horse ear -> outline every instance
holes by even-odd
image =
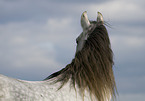
[[[102,14],[99,12],[98,11],[97,21],[98,23],[102,23],[103,25],[104,22]]]
[[[81,25],[83,29],[83,30],[88,28],[90,26],[90,22],[87,15],[87,11],[86,11],[82,13],[81,18]]]

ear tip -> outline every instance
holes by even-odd
[[[101,15],[103,15],[98,11],[97,13]]]
[[[98,17],[102,17],[103,19],[103,17],[102,13],[98,12],[96,13],[98,13]]]
[[[103,17],[103,16],[100,12],[96,12],[98,13],[97,20],[97,22],[101,22],[100,21],[104,22]]]
[[[82,15],[87,14],[87,11],[84,11],[82,14]]]

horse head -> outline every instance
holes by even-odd
[[[96,26],[95,27],[95,23],[97,25],[101,25],[102,23],[102,26],[104,22],[102,14],[99,12],[98,13],[97,20],[92,22],[93,21],[89,21],[86,10],[85,12],[82,13],[81,18],[81,26],[83,30],[83,31],[76,39],[77,46],[76,49],[76,53],[79,51],[81,51],[85,43],[85,42],[89,36],[89,35],[91,32],[92,31],[93,31]]]

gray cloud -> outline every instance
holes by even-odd
[[[145,93],[141,94],[120,94],[120,95],[117,100],[118,101],[137,101],[137,100],[141,101],[141,100],[145,99],[144,94]]]

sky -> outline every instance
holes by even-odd
[[[51,74],[59,70],[69,64],[74,57],[75,53],[76,45],[75,41],[77,37],[82,31],[80,24],[80,17],[83,11],[87,11],[90,20],[96,20],[97,14],[98,11],[102,13],[104,17],[104,20],[111,26],[107,28],[110,38],[112,47],[114,54],[114,58],[115,64],[113,68],[117,85],[119,96],[117,97],[117,101],[143,101],[145,98],[145,33],[145,0],[80,0],[42,0],[0,0],[0,74],[19,79],[35,81],[42,80]]]

